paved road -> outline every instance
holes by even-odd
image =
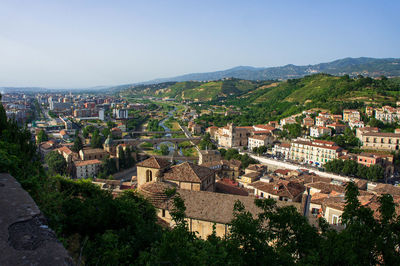
[[[277,160],[264,157],[262,157],[249,153],[247,153],[249,156],[259,161],[264,164],[268,164],[288,169],[294,170],[303,168],[304,169],[308,169],[310,173],[311,172],[323,177],[326,177],[342,181],[346,181],[347,182],[353,180],[349,177],[346,177],[330,173],[324,172],[310,168],[304,165],[298,165],[286,162],[279,161]],[[243,154],[245,153],[240,153]]]

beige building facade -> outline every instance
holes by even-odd
[[[385,150],[392,151],[399,150],[400,140],[400,134],[398,133],[373,132],[369,132],[362,135],[362,148],[367,149],[381,150]]]

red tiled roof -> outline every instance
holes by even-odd
[[[215,172],[207,167],[197,165],[187,162],[181,164],[173,166],[164,174],[164,179],[167,180],[171,180],[187,182],[191,182],[200,183],[205,179],[209,178],[209,177],[214,175]]]
[[[59,148],[58,147],[57,151],[61,151],[63,153],[67,153],[65,154],[69,155],[73,153],[68,147],[64,146]]]
[[[256,128],[260,128],[267,131],[271,131],[275,130],[275,128],[269,125],[257,125],[253,127]]]
[[[101,164],[101,161],[97,160],[99,159],[94,159],[94,160],[78,161],[75,162],[75,166],[79,167],[80,166],[90,165],[95,164]]]
[[[161,169],[169,166],[170,164],[169,162],[163,159],[158,158],[154,157],[151,157],[137,164],[137,166],[142,167],[152,168]]]
[[[297,197],[300,194],[304,192],[305,188],[303,185],[297,182],[292,182],[281,180],[271,183],[267,183],[260,181],[253,183],[252,186],[257,189],[261,191],[265,192],[269,194],[286,197],[293,199]]]

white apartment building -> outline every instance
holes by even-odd
[[[361,119],[360,112],[356,110],[349,109],[345,109],[344,111],[343,109],[343,121],[349,122],[349,121],[353,120],[360,121]]]
[[[288,159],[290,155],[290,150],[291,144],[289,143],[283,143],[279,144],[275,144],[273,148],[272,147],[272,152],[275,156],[283,158]]]
[[[342,154],[342,148],[338,146],[334,142],[321,140],[311,140],[298,138],[291,143],[290,155],[290,159],[315,165],[319,166],[324,164],[329,161],[339,158]]]
[[[349,123],[349,125],[351,129],[358,128],[364,128],[364,126],[365,126],[363,121],[350,120]]]
[[[271,135],[266,135],[254,135],[248,138],[248,147],[251,151],[254,148],[263,146],[267,146],[268,144],[272,144],[274,139]]]
[[[321,137],[325,135],[327,135],[331,136],[332,131],[331,128],[320,126],[313,126],[315,127],[310,127],[310,136],[316,138]]]
[[[375,112],[375,118],[381,121],[388,123],[398,122],[400,119],[400,109],[391,107],[392,106],[385,106],[380,109],[376,109]]]
[[[101,161],[96,159],[92,160],[82,161],[77,161],[73,164],[75,164],[76,172],[76,177],[80,179],[85,179],[91,177],[95,177],[98,173],[100,169],[101,163]]]

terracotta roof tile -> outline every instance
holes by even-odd
[[[253,187],[261,191],[274,195],[286,197],[293,199],[297,197],[300,194],[304,192],[305,188],[303,185],[297,182],[291,182],[283,180],[279,180],[271,183],[267,183],[260,181],[256,182],[252,184]]]
[[[95,164],[101,164],[101,161],[100,161],[96,159],[92,160],[80,161],[76,161],[75,163],[75,166],[79,167],[80,166],[90,165]]]
[[[168,167],[170,164],[169,162],[163,159],[158,158],[154,157],[151,157],[137,164],[137,166],[142,167],[153,168],[160,169]]]
[[[173,166],[164,174],[164,179],[167,180],[171,180],[189,182],[201,183],[203,180],[209,178],[209,177],[214,175],[215,172],[207,167],[197,165],[187,162],[181,164]]]

